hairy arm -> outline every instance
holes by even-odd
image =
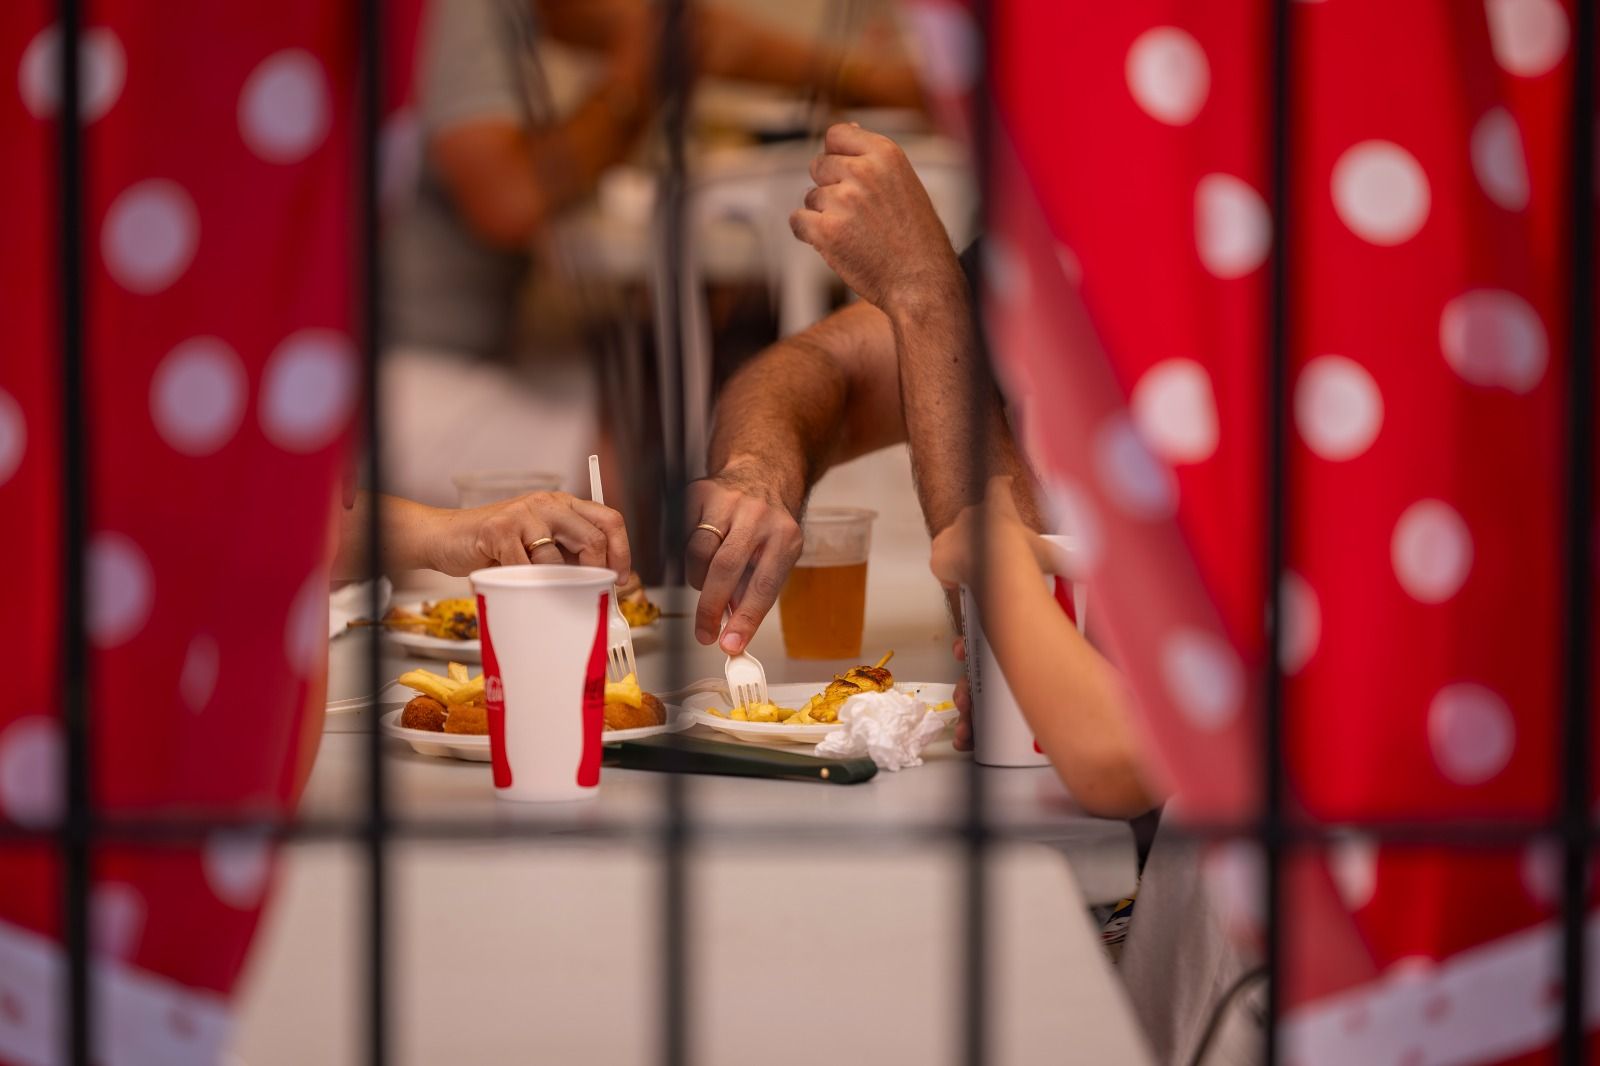
[[[1031,490],[1031,476],[1015,442],[998,389],[993,382],[978,344],[970,289],[952,257],[943,278],[915,287],[890,306],[898,363],[899,390],[918,494],[930,534],[950,526],[962,509],[981,500],[988,476],[1012,476],[1017,505],[1029,527],[1041,526]],[[974,382],[981,383],[974,403]]]
[[[855,303],[811,327],[768,348],[736,373],[721,393],[708,464],[714,475],[735,471],[763,471],[763,479],[793,515],[799,516],[809,489],[830,466],[905,439],[905,429],[900,410],[893,332],[887,317],[870,305]]]
[[[893,334],[887,319],[871,305],[859,304],[840,311],[812,327],[767,349],[737,373],[721,393],[709,456],[710,476],[691,485],[689,504],[688,578],[701,593],[696,612],[696,636],[703,644],[715,641],[724,611],[732,612],[720,644],[731,655],[743,650],[773,604],[803,545],[798,522],[811,486],[829,466],[904,439],[897,389]]]

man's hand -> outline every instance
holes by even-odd
[[[719,644],[728,655],[743,653],[754,633],[775,602],[789,572],[800,555],[803,541],[800,526],[779,493],[758,475],[730,465],[714,476],[691,483],[687,508],[692,526],[687,545],[687,575],[692,586],[702,591],[695,616],[695,636],[703,645],[715,642],[724,611],[733,612]],[[703,525],[715,527],[722,535],[705,529]]]
[[[851,124],[836,124],[827,131],[823,153],[814,158],[810,171],[816,186],[807,193],[803,207],[791,214],[791,227],[796,236],[815,247],[846,284],[864,299],[890,314],[914,299],[945,298],[952,285],[965,286],[956,254],[923,186],[906,156],[894,141]]]
[[[459,577],[483,567],[530,563],[573,563],[612,569],[622,579],[631,572],[631,555],[622,515],[610,508],[560,492],[538,492],[477,508],[457,510],[427,508],[417,515],[427,528],[418,531],[431,568]],[[530,550],[529,546],[545,538],[554,538],[554,542]]]

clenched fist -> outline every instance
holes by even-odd
[[[946,293],[952,284],[964,285],[957,256],[928,195],[906,155],[893,140],[851,124],[835,124],[826,133],[823,152],[812,161],[811,176],[816,185],[807,193],[803,206],[791,215],[791,228],[797,237],[813,246],[856,294],[890,314],[911,300]]]

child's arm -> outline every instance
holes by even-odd
[[[1076,800],[1090,813],[1112,817],[1131,817],[1149,810],[1158,803],[1141,779],[1138,742],[1131,721],[1131,697],[1116,669],[1083,638],[1049,593],[1037,555],[1043,543],[1023,525],[1012,502],[1009,479],[997,478],[990,485],[986,508],[972,508],[934,542],[934,571],[946,585],[970,583],[975,523],[987,514],[985,543],[986,581],[980,597],[985,633],[1009,685],[1042,748]]]

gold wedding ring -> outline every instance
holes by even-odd
[[[546,536],[526,544],[526,550],[530,556],[540,548],[549,545],[555,544],[555,538]]]
[[[702,522],[696,526],[696,530],[705,530],[715,535],[721,541],[725,539],[726,535],[721,529],[709,523]]]

